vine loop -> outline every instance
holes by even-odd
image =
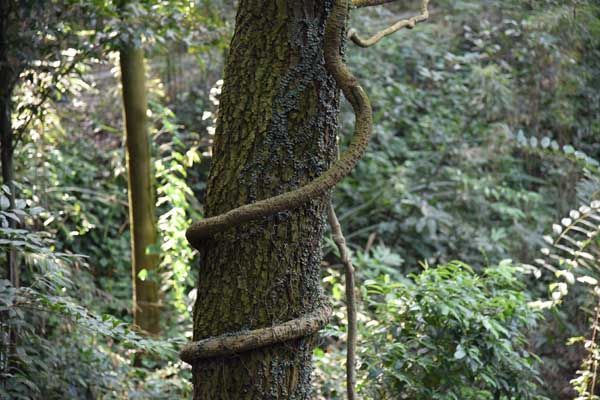
[[[354,111],[355,121],[353,137],[347,149],[327,171],[306,185],[291,191],[230,210],[222,214],[196,222],[185,232],[189,242],[194,248],[201,250],[206,242],[215,234],[236,226],[297,208],[311,200],[326,195],[334,186],[351,172],[366,150],[372,131],[372,111],[368,97],[356,78],[344,63],[340,53],[349,7],[363,7],[387,3],[394,0],[336,0],[325,23],[324,46],[324,56],[326,69],[333,77]],[[331,306],[325,301],[321,301],[314,311],[292,320],[271,326],[248,331],[229,333],[192,342],[186,345],[180,354],[182,360],[188,363],[203,359],[233,355],[259,348],[315,334],[328,323],[331,313]],[[346,267],[346,286],[349,315],[349,325],[347,379],[347,393],[350,400],[354,399],[356,330],[356,316],[353,265],[335,211],[330,204],[328,211],[329,220],[334,238],[339,249],[342,260]],[[382,38],[402,28],[413,28],[415,24],[428,18],[427,7],[429,0],[422,0],[421,15],[399,22],[366,40],[361,39],[354,31],[350,30],[347,35],[353,42],[364,48],[376,43]]]

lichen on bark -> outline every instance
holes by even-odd
[[[206,216],[215,216],[239,206],[277,195],[307,184],[326,170],[334,159],[339,97],[335,81],[325,67],[323,56],[324,28],[331,1],[290,1],[241,0],[239,7],[235,31],[226,68],[214,149],[215,154],[210,174],[206,199]],[[321,302],[320,276],[321,242],[325,224],[328,196],[311,200],[301,207],[216,233],[204,244],[199,274],[198,295],[194,315],[194,340],[235,332],[271,326],[312,312]],[[311,354],[316,341],[314,335],[230,356],[199,360],[193,364],[194,399],[310,399]]]

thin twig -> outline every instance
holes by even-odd
[[[364,7],[375,6],[390,3],[396,0],[353,0],[351,4],[351,7],[356,8],[360,8]]]
[[[29,110],[30,112],[28,118],[19,127],[15,133],[15,146],[22,140],[25,132],[36,117],[40,115],[42,111],[40,109],[53,94],[57,84],[64,78],[71,74],[75,69],[91,52],[83,52],[75,56],[63,71],[55,73],[52,77],[50,84],[45,87],[39,94],[39,100],[35,104],[31,105],[20,112],[17,116],[17,120],[20,120],[25,110]]]
[[[350,29],[348,32],[348,38],[357,45],[361,47],[369,47],[379,42],[383,38],[398,31],[403,28],[410,29],[414,28],[417,23],[425,21],[429,18],[428,4],[430,0],[422,0],[420,14],[410,18],[401,20],[390,26],[380,31],[367,39],[362,39],[354,29]],[[384,1],[382,0],[361,0],[360,3],[374,3],[369,5],[374,5],[379,1]]]
[[[348,400],[354,400],[356,397],[355,393],[356,377],[356,356],[357,334],[357,318],[355,292],[355,288],[354,269],[348,248],[338,219],[332,204],[330,204],[328,211],[328,218],[332,231],[332,237],[339,251],[341,260],[345,267],[345,278],[347,317],[348,321],[347,334],[347,353],[346,372],[347,396]]]
[[[368,253],[371,249],[375,241],[377,234],[378,233],[374,232],[369,235],[364,251],[366,253]]]

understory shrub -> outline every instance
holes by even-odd
[[[537,357],[529,351],[527,343],[528,331],[535,328],[542,317],[540,312],[528,305],[529,298],[525,291],[521,269],[507,260],[478,274],[466,264],[456,261],[433,268],[426,265],[420,273],[411,274],[406,278],[394,273],[382,273],[362,283],[362,308],[359,313],[360,333],[358,386],[362,397],[368,399],[455,400],[516,399],[544,399],[540,386]],[[322,398],[343,398],[343,386],[332,387],[331,380],[343,383],[343,354],[322,347],[316,351],[317,369],[317,382]],[[330,335],[344,337],[343,328],[332,327]]]

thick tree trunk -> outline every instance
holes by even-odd
[[[151,166],[150,146],[147,119],[147,106],[143,50],[129,47],[121,50],[120,55],[126,135],[127,160],[129,184],[129,208],[132,254],[132,266],[134,322],[141,330],[151,334],[158,334],[160,330],[160,318],[159,285],[156,273],[159,261],[158,255],[147,253],[148,247],[157,243],[157,234],[154,191]],[[147,273],[146,279],[140,279],[140,273],[144,269]]]
[[[325,69],[323,55],[324,25],[332,1],[316,0],[240,0],[236,28],[227,62],[215,142],[213,163],[210,174],[206,200],[206,216],[214,216],[241,205],[267,198],[306,184],[326,170],[334,158],[339,96],[334,80]],[[194,340],[269,326],[299,317],[314,310],[321,300],[320,277],[321,245],[328,204],[328,198],[318,198],[297,209],[280,213],[256,223],[246,224],[215,235],[203,248],[194,318]],[[310,399],[311,354],[316,341],[314,335],[230,356],[198,360],[193,364],[194,399]]]

